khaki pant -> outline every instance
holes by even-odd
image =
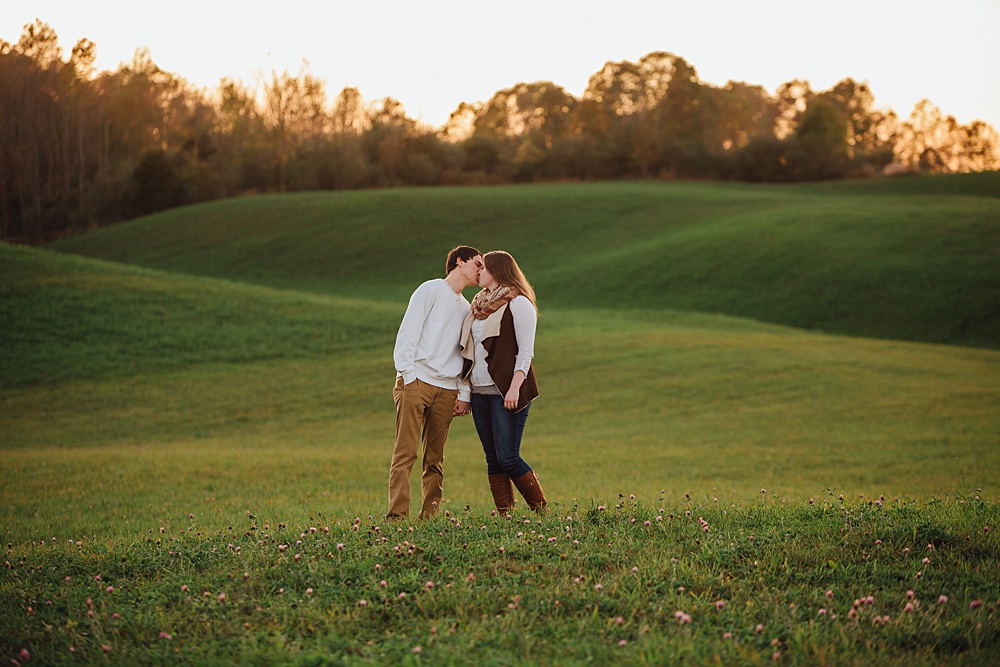
[[[404,386],[401,376],[393,389],[393,397],[396,409],[396,435],[389,476],[388,517],[408,515],[410,500],[410,473],[417,458],[421,437],[424,449],[422,467],[422,506],[420,517],[428,517],[436,512],[442,497],[444,448],[454,413],[454,404],[459,391],[440,388],[418,380]]]

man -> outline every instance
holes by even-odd
[[[397,335],[394,351],[394,360],[397,378],[393,393],[396,410],[396,435],[390,470],[387,518],[393,519],[408,515],[410,496],[409,478],[423,436],[422,507],[419,518],[427,518],[437,511],[442,496],[444,447],[453,417],[465,415],[471,411],[469,386],[460,379],[463,367],[460,343],[462,326],[470,305],[461,292],[467,287],[477,285],[482,262],[480,252],[469,246],[458,246],[449,252],[446,262],[446,278],[425,281],[412,294]]]

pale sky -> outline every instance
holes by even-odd
[[[357,87],[368,102],[389,96],[399,99],[409,116],[438,127],[461,102],[487,101],[495,92],[521,82],[552,81],[579,98],[590,76],[610,61],[635,60],[652,51],[668,51],[691,62],[703,81],[720,86],[733,79],[761,85],[771,92],[790,79],[805,79],[819,92],[847,77],[870,84],[877,109],[892,109],[905,118],[920,99],[927,98],[962,124],[980,119],[1000,128],[1000,0],[609,0],[508,0],[486,3],[469,0],[285,0],[281,2],[214,0],[153,2],[133,0],[1,0],[0,39],[16,43],[24,26],[39,17],[56,31],[66,56],[76,41],[85,37],[97,44],[97,69],[113,70],[139,47],[148,47],[154,63],[200,87],[214,88],[224,76],[250,84],[273,71],[298,74],[306,60],[311,74],[325,82],[329,101],[345,86]]]

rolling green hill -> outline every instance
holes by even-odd
[[[309,358],[390,343],[394,336],[399,307],[306,293],[292,293],[237,283],[186,276],[23,247],[0,245],[0,359],[0,388],[162,371],[203,363],[235,363],[284,358]]]
[[[725,316],[646,309],[552,308],[543,312],[535,351],[543,396],[532,410],[531,459],[552,478],[557,497],[586,497],[625,487],[652,493],[666,485],[709,493],[715,487],[746,495],[764,484],[807,495],[829,487],[858,487],[881,492],[933,492],[959,484],[963,469],[984,485],[1000,476],[996,405],[1000,404],[1000,351],[832,336]],[[342,466],[311,479],[310,484],[336,484],[358,508],[372,506],[382,494],[382,473],[357,475],[357,471],[383,470],[392,436],[392,341],[404,304],[341,298],[164,272],[36,249],[0,245],[1,315],[4,326],[0,332],[0,446],[7,467],[18,466],[15,449],[30,457],[53,448],[98,448],[111,457],[140,455],[155,469],[160,450],[227,458],[260,453],[238,467],[251,466],[256,476],[287,468],[292,480],[306,461],[337,460]],[[481,464],[470,420],[457,420],[449,459],[454,497],[478,497]],[[235,501],[243,496],[239,475],[226,484]],[[65,480],[81,475],[66,464]],[[135,490],[140,509],[144,491]]]
[[[608,485],[585,474],[588,466],[604,466],[617,481],[635,476],[635,460],[649,461],[649,474],[679,477],[697,487],[725,480],[743,493],[765,474],[788,473],[783,483],[802,492],[857,480],[931,490],[971,465],[991,479],[997,473],[998,362],[995,336],[997,197],[969,195],[970,182],[960,179],[933,181],[934,194],[918,195],[923,179],[783,188],[691,183],[644,183],[410,190],[257,197],[202,205],[154,216],[55,244],[62,252],[0,245],[0,381],[5,443],[16,448],[129,441],[189,442],[207,437],[226,448],[350,445],[356,468],[381,465],[391,428],[391,347],[399,318],[414,284],[442,271],[444,251],[459,240],[514,251],[540,292],[542,311],[537,353],[544,396],[533,413],[533,435],[567,492],[584,494]],[[857,334],[966,343],[953,347],[859,338]],[[631,456],[606,462],[605,453],[622,448]],[[467,421],[456,426],[459,437],[474,438]],[[479,467],[474,447],[460,466]],[[803,331],[806,326],[852,336]]]
[[[449,189],[411,189],[250,197],[182,208],[52,244],[53,249],[164,270],[352,298],[403,303],[417,282],[443,272],[443,255],[453,244],[468,243],[483,249],[505,248],[515,255],[539,293],[541,307],[615,307],[720,313],[840,334],[1000,348],[1000,173],[802,186],[758,186],[711,183],[608,183]]]

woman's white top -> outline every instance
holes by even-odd
[[[533,349],[537,323],[537,313],[529,298],[519,295],[506,304],[512,314],[518,351],[515,360],[514,371],[521,370],[526,376],[533,357]],[[486,351],[482,344],[482,337],[485,320],[472,320],[471,331],[474,340],[475,360],[471,376],[471,383],[475,393],[493,393],[498,390],[481,392],[482,388],[495,387],[495,383],[489,373],[486,358]]]

